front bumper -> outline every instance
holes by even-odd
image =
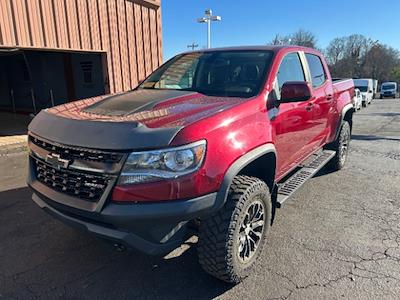
[[[32,152],[29,161],[29,170],[27,182],[34,192],[33,199],[41,208],[66,224],[85,230],[103,238],[122,244],[148,254],[163,254],[177,247],[183,241],[188,221],[212,214],[219,207],[216,197],[217,193],[212,193],[194,198],[170,201],[150,202],[136,202],[120,203],[111,201],[112,190],[116,183],[123,159],[116,163],[111,164],[103,162],[96,163],[90,160],[80,159],[80,153],[78,159],[74,158],[68,168],[56,167],[42,157],[47,157],[48,153],[46,142],[41,141],[36,144],[30,141],[29,145]],[[97,154],[84,149],[66,148],[55,150],[63,153],[67,149],[69,154],[79,150],[84,155],[93,156]],[[88,184],[95,197],[88,196],[87,187]],[[101,189],[96,187],[92,185],[102,185]],[[59,145],[50,144],[51,148]],[[102,170],[106,170],[103,175]],[[101,190],[97,194],[97,189]]]
[[[382,97],[394,97],[397,95],[394,93],[383,93],[379,95]]]
[[[187,221],[213,213],[216,206],[216,193],[213,193],[189,200],[177,201],[166,203],[124,204],[108,203],[100,213],[90,213],[74,209],[55,202],[49,199],[36,191],[34,191],[32,200],[45,211],[64,223],[73,227],[87,231],[97,236],[113,242],[122,244],[130,248],[133,248],[149,255],[159,255],[166,254],[180,245],[185,237]]]

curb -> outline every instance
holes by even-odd
[[[25,142],[19,142],[21,143],[17,143],[4,146],[0,147],[0,156],[2,156],[12,154],[19,153],[27,151],[27,143]]]

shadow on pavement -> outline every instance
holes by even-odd
[[[400,141],[400,138],[392,138],[383,136],[369,135],[358,135],[352,134],[352,140],[361,140],[366,141],[383,140],[396,141]]]
[[[367,113],[362,115],[367,116],[369,115],[372,116],[378,116],[389,117],[393,117],[400,116],[400,113],[396,112],[376,112],[374,113]]]
[[[196,246],[192,245],[183,253],[170,259],[149,257],[133,251],[117,252],[114,247],[85,233],[74,230],[57,221],[39,209],[30,199],[31,193],[27,187],[0,192],[0,283],[0,294],[6,298],[34,299],[39,298],[53,299],[57,298],[78,299],[133,299],[144,298],[149,299],[160,298],[165,299],[212,298],[222,294],[233,286],[219,281],[203,272],[197,261]]]

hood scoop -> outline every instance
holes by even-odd
[[[88,106],[82,110],[84,112],[94,114],[110,116],[126,116],[134,113],[151,110],[157,105],[165,101],[188,95],[193,94],[193,92],[174,90],[156,90],[141,89],[133,91],[108,97],[105,98],[100,101]]]

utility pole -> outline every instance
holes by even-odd
[[[211,9],[207,9],[205,12],[205,16],[201,18],[198,18],[197,21],[199,23],[207,23],[207,48],[211,48],[211,22],[214,21],[221,21],[221,16],[214,16],[212,15],[212,11]]]
[[[195,42],[191,43],[193,44],[187,45],[187,48],[191,48],[193,52],[195,49],[196,48],[200,45],[193,43]]]

